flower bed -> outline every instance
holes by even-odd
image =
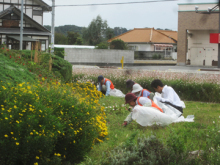
[[[102,75],[110,80],[114,83],[115,87],[121,90],[125,93],[129,91],[126,87],[125,83],[127,79],[131,79],[143,86],[145,88],[151,90],[149,91],[154,91],[150,85],[153,79],[161,79],[164,84],[172,86],[178,94],[183,100],[193,101],[214,102],[220,102],[220,74],[212,74],[184,73],[166,72],[162,71],[132,70],[124,70],[102,69],[74,69],[73,74],[73,81],[79,81],[84,82],[88,81],[93,82],[97,82],[98,75]]]
[[[61,164],[61,162],[66,162],[75,163],[81,161],[86,153],[91,150],[92,146],[97,142],[102,142],[103,138],[108,135],[105,118],[104,107],[99,106],[98,101],[102,94],[96,90],[95,86],[90,83],[82,83],[62,84],[55,82],[47,83],[44,78],[40,81],[35,83],[21,83],[14,86],[9,83],[0,82],[0,123],[1,127],[0,132],[0,164]]]

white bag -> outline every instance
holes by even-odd
[[[110,94],[110,96],[121,97],[125,97],[125,94],[121,93],[123,92],[119,90],[115,88],[116,89],[110,90],[109,96]]]
[[[161,112],[155,108],[151,107],[146,107],[137,105],[137,106],[134,107],[132,115],[132,119],[134,120],[142,126],[151,126],[155,124],[158,125],[162,125],[162,126],[171,124],[172,123],[177,119],[175,115],[174,117]]]

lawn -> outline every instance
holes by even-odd
[[[87,164],[100,164],[98,163],[103,157],[103,153],[107,154],[117,146],[123,144],[132,134],[136,134],[134,141],[139,137],[154,135],[166,145],[167,140],[177,135],[179,140],[183,141],[186,150],[191,151],[203,149],[206,147],[207,135],[208,130],[212,127],[219,126],[220,116],[220,104],[209,103],[195,102],[185,102],[186,106],[186,109],[184,109],[184,118],[188,115],[195,115],[195,122],[191,123],[180,123],[172,124],[168,126],[164,127],[159,126],[147,127],[143,127],[139,125],[134,121],[126,127],[122,126],[124,120],[129,113],[125,108],[124,102],[124,98],[109,97],[105,97],[100,100],[100,104],[105,107],[107,118],[107,123],[109,135],[108,136],[103,143],[98,144],[94,145],[93,149],[87,156],[85,161],[80,165]]]

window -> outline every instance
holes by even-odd
[[[40,41],[41,45],[41,51],[46,51],[46,41],[44,40],[42,40]]]
[[[33,15],[40,16],[44,15],[43,14],[43,11],[41,10],[33,10]]]

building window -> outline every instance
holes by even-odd
[[[46,51],[46,41],[44,40],[42,40],[40,41],[41,45],[41,51]]]
[[[128,49],[131,50],[135,50],[133,51],[137,50],[137,46],[129,46]]]
[[[33,15],[38,16],[42,16],[43,15],[43,11],[41,10],[33,10]]]

